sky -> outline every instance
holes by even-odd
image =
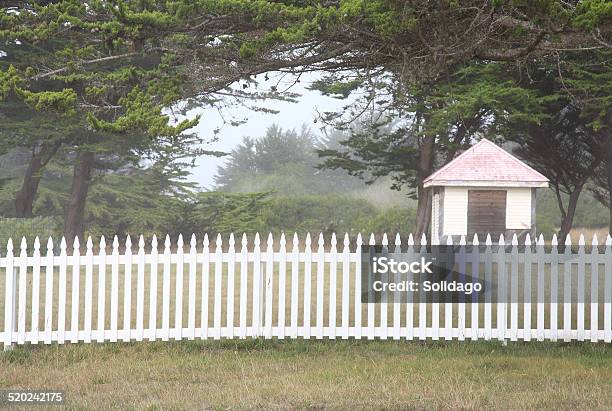
[[[191,118],[198,114],[202,115],[199,124],[189,131],[196,132],[201,137],[208,141],[214,136],[213,130],[221,128],[217,135],[218,141],[202,145],[204,149],[229,152],[242,141],[245,136],[256,138],[263,136],[270,125],[276,124],[285,129],[294,129],[299,130],[303,124],[310,127],[315,134],[320,134],[321,121],[314,123],[320,113],[328,111],[338,111],[351,102],[322,95],[320,92],[306,89],[319,76],[315,73],[301,76],[299,83],[294,84],[295,77],[286,75],[281,79],[281,73],[269,73],[269,80],[263,81],[263,75],[259,76],[262,81],[257,87],[250,86],[249,90],[265,91],[278,84],[277,90],[301,94],[296,103],[273,100],[269,100],[251,103],[278,111],[276,114],[254,111],[242,106],[233,105],[220,111],[216,108],[200,108],[189,111],[186,117]],[[211,156],[201,156],[196,161],[196,166],[192,171],[191,180],[197,183],[204,189],[213,189],[214,184],[213,179],[218,167],[224,163],[225,159]],[[224,117],[228,121],[232,118],[236,120],[247,119],[245,123],[238,126],[224,124]],[[238,83],[235,88],[242,87]]]

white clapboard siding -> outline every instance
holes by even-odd
[[[224,237],[218,233],[212,246],[207,234],[200,240],[192,234],[187,251],[181,234],[173,245],[169,235],[165,237],[163,252],[158,251],[158,239],[154,235],[147,250],[147,240],[140,235],[136,252],[128,235],[121,250],[119,237],[114,236],[109,255],[105,238],[100,238],[99,247],[94,250],[94,241],[89,237],[83,246],[76,238],[70,249],[64,238],[56,255],[52,238],[48,239],[44,256],[38,237],[30,245],[24,238],[18,241],[19,249],[15,251],[13,238],[8,241],[0,258],[0,271],[5,288],[2,294],[4,311],[0,338],[7,349],[16,344],[64,343],[239,338],[420,339],[527,341],[534,340],[612,342],[612,238],[608,236],[603,247],[595,235],[588,247],[583,235],[579,237],[576,248],[571,248],[572,240],[568,235],[560,248],[556,235],[547,246],[541,234],[537,239],[527,235],[523,249],[514,235],[508,245],[502,236],[494,243],[489,235],[482,245],[478,238],[461,237],[458,244],[448,240],[446,253],[440,255],[447,270],[459,271],[459,280],[469,276],[494,286],[495,301],[489,291],[481,298],[475,295],[454,302],[447,299],[430,302],[422,300],[423,291],[405,296],[393,293],[379,303],[362,303],[362,276],[369,273],[368,256],[378,237],[384,252],[405,253],[410,257],[430,253],[426,237],[422,236],[419,243],[410,235],[402,249],[403,239],[395,234],[391,246],[387,233],[377,237],[372,233],[366,245],[361,235],[353,237],[343,234],[340,246],[336,233],[327,238],[292,235],[290,250],[284,233],[277,240],[269,233],[264,244],[256,233],[252,241],[243,233],[238,251],[234,234],[229,235],[224,249]],[[409,274],[407,280],[423,280],[422,276]],[[450,265],[451,247],[454,253],[454,264]]]
[[[506,193],[506,221],[505,223],[506,229],[528,229],[533,226],[532,217],[532,188],[514,187],[509,187],[505,189]]]

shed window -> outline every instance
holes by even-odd
[[[505,232],[506,212],[506,190],[468,190],[468,222],[467,227],[468,235],[472,236],[477,233],[479,238],[483,238],[489,233],[494,238]]]

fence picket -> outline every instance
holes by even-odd
[[[406,338],[410,340],[414,339],[414,297],[412,292],[408,292],[406,300],[406,326],[407,330],[406,334]],[[407,245],[407,258],[409,261],[414,259],[415,254],[414,249],[414,239],[412,233],[410,233],[408,238]],[[407,275],[407,281],[412,282],[414,281],[414,275],[410,270]]]
[[[337,239],[335,233],[332,233],[331,241],[330,256],[331,257],[330,264],[329,298],[328,316],[329,332],[328,338],[332,339],[336,339],[336,324],[337,302],[336,298],[337,282],[337,264],[338,260],[337,245]]]
[[[591,288],[590,299],[591,297],[590,310],[590,319],[591,341],[596,343],[599,339],[599,316],[598,297],[599,263],[595,263],[598,259],[599,254],[598,243],[598,239],[595,233],[592,240],[591,259],[590,270]]]
[[[525,254],[524,277],[524,284],[523,293],[524,297],[523,308],[523,339],[530,342],[532,333],[532,318],[531,314],[532,308],[531,300],[532,288],[532,245],[530,233],[527,233],[525,241]]]
[[[458,338],[461,342],[465,339],[466,325],[466,312],[465,295],[461,295],[460,300],[457,307],[458,311]],[[463,234],[460,238],[459,247],[459,266],[458,264],[459,272],[459,279],[460,283],[466,283],[466,238]]]
[[[175,308],[174,331],[174,337],[176,341],[182,339],[182,335],[183,299],[184,277],[184,243],[182,234],[179,234],[177,241],[176,263],[175,286]]]
[[[440,312],[439,303],[439,293],[434,293],[431,306],[431,316],[432,340],[438,340],[440,333],[439,310]],[[434,251],[434,248],[440,245],[437,237],[433,237],[431,245],[432,245],[432,255]],[[423,277],[423,275],[420,276]]]
[[[228,249],[224,252],[222,235],[217,235],[215,251],[211,256],[208,234],[204,237],[202,253],[198,253],[196,236],[192,234],[188,254],[184,250],[183,236],[178,236],[176,252],[172,250],[169,235],[165,238],[163,254],[159,255],[157,238],[153,235],[150,255],[146,254],[144,236],[139,236],[137,255],[132,253],[130,236],[126,236],[124,252],[120,250],[118,237],[114,236],[111,255],[107,256],[105,238],[101,237],[99,254],[94,256],[92,238],[87,238],[85,254],[81,254],[78,237],[74,239],[69,257],[65,238],[61,240],[58,257],[54,255],[53,242],[49,237],[45,258],[41,254],[39,238],[35,239],[30,257],[26,238],[21,240],[19,254],[15,257],[12,239],[8,241],[6,257],[0,259],[0,265],[5,272],[4,331],[0,336],[6,349],[14,343],[91,342],[168,339],[272,337],[334,338],[453,339],[540,340],[610,341],[612,337],[612,237],[607,236],[604,254],[598,250],[598,238],[593,236],[591,252],[587,253],[584,236],[580,234],[577,252],[571,249],[571,237],[566,236],[564,251],[558,252],[558,237],[552,236],[552,252],[547,253],[542,234],[535,241],[527,234],[523,252],[515,234],[506,252],[503,234],[494,249],[489,235],[482,251],[476,235],[468,252],[465,236],[460,237],[456,263],[452,256],[452,240],[447,238],[446,254],[441,256],[448,270],[458,267],[459,281],[465,281],[470,261],[472,281],[484,280],[487,285],[484,304],[484,325],[480,327],[478,295],[474,294],[467,314],[467,295],[457,301],[425,301],[424,287],[420,287],[417,323],[414,295],[407,293],[407,299],[395,292],[385,293],[381,304],[361,304],[362,283],[363,245],[361,235],[356,236],[356,249],[351,252],[351,238],[345,233],[340,253],[335,233],[331,238],[329,250],[325,250],[323,234],[319,235],[317,250],[313,254],[311,237],[308,233],[302,246],[296,233],[288,256],[285,235],[281,235],[279,252],[274,251],[274,239],[271,233],[267,237],[266,249],[262,251],[260,236],[256,234],[252,254],[248,249],[248,239],[243,233],[240,254],[236,254],[234,234],[229,235]],[[157,287],[158,264],[163,264],[161,324],[158,329]],[[202,268],[200,328],[196,328],[197,280],[199,262]],[[144,270],[150,265],[149,316],[146,330],[144,322],[146,283]],[[97,268],[97,323],[93,324],[93,278],[94,264]],[[410,256],[418,255],[413,237],[409,235],[406,253]],[[419,253],[428,258],[427,239],[422,235]],[[395,235],[393,253],[402,253],[401,236]],[[235,324],[235,291],[239,292],[239,324]],[[388,237],[382,234],[382,253],[390,253]],[[41,265],[45,267],[44,297],[41,288]],[[491,301],[491,284],[496,284],[497,301]],[[236,268],[240,266],[240,289],[236,290]],[[444,311],[444,325],[440,325],[440,303]],[[210,276],[210,267],[214,265],[214,286]],[[183,310],[187,313],[187,325],[183,328]],[[110,282],[105,278],[108,265],[111,271]],[[367,313],[367,324],[362,324],[362,312]],[[372,233],[368,243],[375,246],[375,237]],[[106,306],[107,292],[110,296],[109,313]],[[173,300],[174,321],[169,320]],[[288,291],[287,270],[292,274]],[[278,262],[278,287],[274,284]],[[188,279],[183,278],[185,265],[188,269]],[[604,265],[602,281],[600,277],[600,265]],[[538,296],[533,308],[532,293]],[[537,274],[532,273],[533,264],[537,264]],[[56,265],[60,278],[54,279]],[[484,277],[479,271],[484,261]],[[586,308],[591,320],[586,324]],[[209,324],[209,305],[213,312]],[[44,325],[41,318],[44,300]],[[123,311],[119,316],[120,297]],[[67,329],[67,306],[70,324]],[[430,307],[432,319],[427,319]],[[574,280],[573,263],[577,274]],[[471,315],[470,326],[466,315]]]
[[[323,234],[320,232],[318,241],[317,262],[317,286],[316,309],[317,338],[321,340],[324,336],[324,278],[325,258],[324,241]],[[279,306],[279,310],[284,308],[284,304]],[[284,273],[284,271],[281,266],[281,273]],[[282,253],[281,255],[281,264],[282,262]]]
[[[241,241],[240,264],[240,279],[239,324],[239,337],[243,339],[247,337],[247,301],[248,297],[247,293],[248,271],[248,248],[247,250],[248,240],[246,235],[244,232]]]
[[[264,333],[265,338],[269,339],[272,338],[273,302],[273,272],[274,264],[273,237],[271,233],[269,233],[267,241],[265,271],[265,306],[264,319],[265,317],[264,326],[265,326]]]
[[[446,300],[444,304],[444,334],[445,340],[452,340],[453,318],[453,308],[452,297],[451,293],[446,293]],[[453,253],[454,255],[452,236],[447,236],[447,246],[445,252],[446,256],[446,272],[444,273],[445,277],[452,273],[453,269],[454,262]]]
[[[84,301],[85,305],[84,310],[84,340],[86,343],[90,343],[92,339],[92,327],[93,305],[93,242],[90,235],[86,243],[85,266],[85,290]]]
[[[71,343],[78,343],[79,317],[79,302],[80,280],[80,245],[78,236],[75,236],[73,244],[72,276],[71,308]]]
[[[396,291],[397,292],[393,292],[393,340],[399,340],[401,336],[401,293]],[[397,233],[395,239],[395,246],[394,253],[401,253],[401,239],[399,233]],[[398,283],[401,281],[401,273],[396,273],[394,280]]]
[[[371,298],[370,300],[371,294],[371,290],[368,290],[368,295],[369,295],[368,299],[367,310],[367,339],[375,339],[375,304],[373,304]],[[373,246],[376,244],[374,235],[375,234],[371,233],[369,241],[369,253],[371,256]],[[372,272],[371,267],[368,267],[368,273],[371,275]],[[366,283],[371,284],[371,280]]]
[[[227,332],[226,334],[227,338],[234,338],[234,301],[235,279],[235,266],[236,258],[234,233],[230,233],[228,254],[227,289],[227,301],[226,318]],[[194,273],[194,288],[195,286],[195,271]]]
[[[111,323],[111,331],[110,342],[116,342],[118,338],[118,298],[119,280],[119,244],[117,236],[114,236],[113,243],[111,274],[111,315],[110,319]]]
[[[123,310],[123,342],[130,342],[131,319],[132,297],[132,249],[131,251],[132,244],[130,236],[128,234],[125,241],[124,262],[124,290],[123,297],[124,301]]]
[[[492,242],[490,234],[487,234],[485,242],[485,283],[488,288],[485,293],[484,316],[485,340],[489,341],[492,337],[492,294],[493,290],[492,273]]]
[[[506,269],[505,246],[504,236],[501,234],[499,239],[497,257],[498,284],[497,309],[497,326],[498,340],[503,341],[505,340],[507,317],[506,305],[507,297],[507,284]]]
[[[33,264],[32,289],[31,330],[32,337],[31,342],[33,344],[37,344],[39,340],[39,316],[40,284],[40,270],[41,266],[40,243],[38,236],[34,239]]]
[[[53,261],[54,257],[53,246],[53,241],[51,237],[49,237],[47,243],[47,248],[45,270],[45,293],[44,334],[45,344],[52,344],[53,313],[53,296],[54,274],[54,265]],[[8,273],[8,266],[7,268],[7,275]],[[7,288],[8,290],[8,283]]]
[[[471,339],[475,342],[479,337],[479,313],[480,305],[479,301],[480,293],[474,293],[471,307]],[[478,236],[475,233],[472,242],[473,246],[471,255],[472,273],[472,281],[477,282],[480,278],[480,248]]]
[[[171,244],[169,235],[166,235],[164,243],[164,252],[162,256],[163,267],[162,290],[162,329],[161,336],[163,341],[169,341],[170,319],[170,300],[171,260],[171,252],[170,248]]]
[[[105,330],[106,294],[106,246],[105,237],[102,236],[99,243],[98,282],[97,312],[97,342],[105,342]]]
[[[260,238],[259,233],[256,233],[254,241],[253,275],[252,323],[253,337],[260,337],[261,315],[261,259]]]
[[[16,304],[14,300],[15,279],[13,247],[12,239],[9,238],[7,245],[7,254],[5,259],[6,263],[5,280],[5,302],[4,313],[5,317],[4,326],[4,331],[5,337],[4,344],[5,350],[12,345],[13,337],[13,332],[15,325],[15,312]]]
[[[149,304],[149,340],[153,341],[157,339],[157,310],[158,276],[158,266],[159,262],[158,245],[158,241],[155,233],[151,241],[150,272]]]
[[[512,245],[511,252],[511,276],[510,280],[511,284],[511,293],[509,302],[510,304],[510,337],[511,341],[517,341],[518,331],[518,280],[519,276],[518,271],[518,241],[516,233],[512,236],[511,245]]]
[[[141,235],[138,242],[137,267],[137,286],[136,297],[137,301],[136,320],[136,341],[142,341],[144,333],[144,284],[145,256],[145,252],[144,248],[145,244],[143,236]]]
[[[580,341],[584,341],[585,317],[584,307],[585,295],[585,240],[583,235],[581,234],[579,238],[578,261],[578,276],[577,299],[577,339]]]
[[[541,233],[536,244],[537,273],[537,337],[538,341],[543,341],[545,337],[545,300],[544,302],[545,294],[545,287],[544,270],[545,266],[544,261],[545,252],[544,245],[544,239]]]
[[[290,310],[290,336],[295,339],[298,335],[298,320],[299,298],[299,241],[297,233],[294,233],[293,240],[293,246],[291,256],[291,287]]]
[[[304,339],[310,339],[311,335],[311,303],[312,281],[312,257],[311,238],[310,233],[307,233],[305,241],[305,253],[304,262],[305,266],[304,277],[304,296],[303,303],[304,311],[303,309],[304,323]]]
[[[222,238],[220,234],[217,234],[216,245],[214,257],[215,267],[214,289],[213,304],[213,324],[214,330],[213,337],[216,341],[221,338],[221,326],[222,280],[222,271],[223,267],[222,254]]]
[[[285,234],[281,232],[280,243],[279,273],[278,300],[278,339],[285,339],[285,330],[286,322],[285,318],[286,314],[286,264],[287,260],[286,241]]]
[[[557,341],[558,334],[557,330],[558,324],[558,314],[557,309],[559,301],[558,296],[558,243],[556,234],[553,234],[551,242],[552,247],[551,254],[551,286],[550,309],[550,328],[552,341]]]
[[[570,235],[568,233],[565,240],[564,257],[564,292],[563,315],[563,327],[564,341],[568,343],[571,339],[570,335],[572,318],[571,312],[572,282],[572,269],[571,246],[572,244]]]
[[[380,339],[387,339],[388,335],[388,292],[384,292],[381,294],[380,311]],[[383,232],[383,237],[381,241],[382,249],[382,254],[384,255],[388,253],[388,241],[387,234]],[[388,273],[381,274],[381,280],[384,282],[389,282]]]
[[[205,234],[203,241],[202,277],[201,290],[201,339],[207,339],[209,334],[209,293],[210,271],[210,247],[208,234]],[[246,247],[245,242],[247,237],[243,237],[243,249]]]
[[[350,271],[350,254],[349,245],[350,243],[348,233],[345,233],[343,242],[342,259],[342,288],[341,323],[341,335],[342,339],[349,339],[349,319],[350,289],[350,279],[349,275]]]
[[[188,294],[189,292],[188,301],[188,337],[191,341],[195,338],[196,318],[196,285],[197,263],[197,240],[195,235],[193,232],[190,240],[189,261],[189,267]]]
[[[19,272],[18,287],[19,291],[18,304],[18,331],[17,344],[25,344],[26,328],[26,318],[27,296],[27,243],[25,237],[23,237],[21,243],[19,261]]]
[[[58,286],[59,290],[58,311],[58,344],[64,344],[65,340],[65,318],[66,296],[66,286],[67,264],[67,250],[66,241],[63,236],[60,245],[59,274],[59,282]]]
[[[604,285],[604,341],[608,343],[612,342],[612,265],[612,237],[608,234],[606,239],[605,248],[605,268],[604,270],[605,274]]]
[[[362,334],[361,323],[362,307],[361,296],[362,256],[362,246],[363,242],[361,233],[358,233],[356,241],[356,258],[355,281],[355,304],[354,309],[355,339],[361,339]]]
[[[424,287],[420,286],[419,289],[419,340],[425,340],[427,336],[426,332],[427,326],[427,305],[425,297],[425,292]],[[425,234],[423,234],[421,238],[420,247],[419,251],[420,255],[424,255],[427,251],[426,247],[427,243]],[[419,282],[421,282],[423,278],[423,273],[419,277]]]

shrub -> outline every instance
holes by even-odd
[[[61,223],[58,218],[52,217],[16,218],[6,218],[0,217],[0,250],[6,251],[6,246],[9,238],[13,238],[14,248],[15,252],[19,249],[22,237],[26,238],[28,245],[28,249],[31,250],[36,236],[40,237],[41,245],[44,249],[48,236],[59,238],[61,235]]]

